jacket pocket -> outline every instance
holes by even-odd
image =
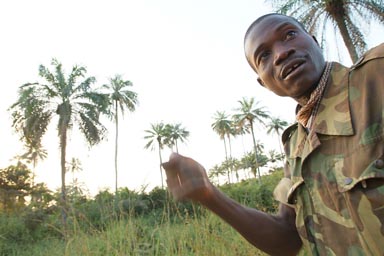
[[[338,186],[338,189],[341,193],[349,191],[355,187],[358,186],[362,188],[367,188],[369,184],[373,183],[377,184],[380,180],[384,181],[384,160],[380,158],[373,161],[363,170],[359,176],[355,177],[350,176],[346,176],[341,172],[337,172],[335,174]]]

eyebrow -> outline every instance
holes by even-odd
[[[282,30],[287,26],[291,26],[290,25],[297,27],[295,25],[290,22],[285,22],[281,24],[276,28],[276,32],[280,32]]]

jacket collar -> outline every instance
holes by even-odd
[[[349,96],[348,79],[350,69],[347,68],[338,63],[333,63],[333,67],[324,92],[323,98],[321,99],[319,109],[315,117],[311,131],[308,132],[301,124],[297,123],[287,128],[284,132],[282,138],[287,153],[289,158],[297,157],[301,157],[303,162],[321,143],[317,135],[320,134],[338,136],[348,136],[354,134],[349,103]],[[284,143],[289,140],[295,141],[293,145]],[[289,147],[294,146],[294,148]]]
[[[320,134],[338,136],[347,136],[354,135],[354,130],[352,124],[349,100],[349,89],[348,91],[349,73],[350,69],[347,68],[338,63],[333,63],[333,67],[325,89],[324,94],[320,102],[320,106],[313,122],[312,130],[308,132],[301,124],[296,123],[287,128],[282,135],[282,140],[289,158],[297,157],[301,157],[303,161],[312,151],[318,147],[321,143],[317,135]],[[294,143],[285,143],[289,140],[294,141]]]
[[[315,117],[311,133],[315,132],[319,134],[330,135],[342,135],[346,136],[354,134],[351,118],[349,99],[349,89],[348,91],[349,73],[350,69],[341,65],[341,64],[334,62],[327,85],[320,103],[319,109]]]

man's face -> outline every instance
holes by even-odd
[[[297,99],[309,93],[311,89],[319,80],[324,69],[325,63],[321,50],[315,39],[302,29],[296,21],[288,17],[277,15],[272,15],[265,18],[252,28],[245,40],[245,54],[250,64],[259,76],[258,82],[280,96],[288,96]]]

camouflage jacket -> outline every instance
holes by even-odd
[[[276,199],[295,208],[296,214],[296,226],[303,243],[303,254],[316,255],[384,255],[384,44],[369,50],[352,68],[347,68],[338,63],[334,63],[319,109],[315,117],[312,130],[308,132],[299,123],[288,128],[283,135],[283,139],[287,160],[287,173],[289,178],[284,178],[277,187],[275,191]]]

